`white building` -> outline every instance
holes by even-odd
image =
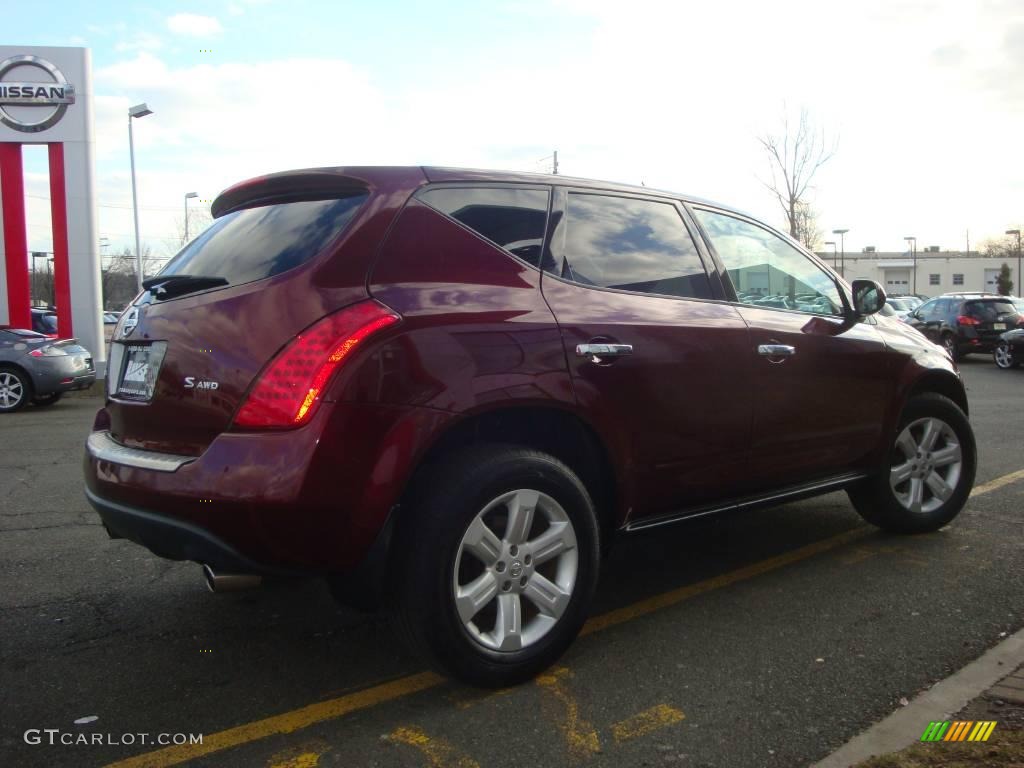
[[[864,278],[875,280],[885,287],[886,291],[893,294],[916,293],[931,296],[957,291],[984,291],[997,292],[996,279],[1003,264],[1009,265],[1015,294],[1020,295],[1020,282],[1017,276],[1017,257],[986,257],[977,252],[941,251],[934,245],[916,253],[916,290],[914,278],[914,259],[910,252],[876,252],[872,249],[845,255],[845,271],[839,256],[836,256],[836,268],[849,280]],[[817,253],[828,264],[833,264],[833,255],[830,251]]]

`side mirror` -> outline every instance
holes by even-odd
[[[879,312],[886,302],[886,293],[880,284],[872,280],[858,279],[852,282],[853,308],[856,314],[860,316],[866,316]]]

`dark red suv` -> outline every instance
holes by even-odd
[[[972,489],[976,454],[962,379],[946,352],[894,318],[876,316],[886,297],[876,282],[846,283],[795,242],[747,216],[709,202],[652,190],[568,178],[416,167],[320,169],[270,175],[231,187],[213,203],[214,224],[176,256],[121,317],[112,343],[107,404],[97,415],[85,458],[87,493],[112,536],[130,538],[164,557],[202,562],[214,588],[271,574],[321,574],[349,604],[391,605],[414,646],[447,673],[484,686],[510,684],[533,675],[557,658],[581,629],[597,580],[601,554],[613,537],[718,511],[744,509],[846,488],[863,517],[889,531],[929,532],[953,520]]]

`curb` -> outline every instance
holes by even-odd
[[[872,757],[899,751],[917,742],[924,728],[931,721],[944,720],[960,710],[975,698],[1012,673],[1024,660],[1024,629],[1007,638],[973,662],[918,696],[907,706],[900,709],[855,737],[811,768],[848,768]]]

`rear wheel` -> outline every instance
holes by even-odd
[[[933,531],[949,523],[962,509],[973,486],[976,464],[976,448],[972,429],[962,410],[951,400],[935,393],[927,393],[912,398],[905,407],[885,466],[876,476],[850,489],[849,495],[855,507],[865,520],[885,530],[902,533],[920,533]]]
[[[47,395],[34,397],[32,401],[35,406],[40,407],[44,407],[52,405],[58,402],[64,393],[52,393]]]
[[[416,489],[401,547],[406,565],[398,596],[398,624],[414,649],[442,672],[474,685],[493,687],[512,685],[531,678],[554,662],[575,638],[585,620],[598,576],[599,531],[592,501],[577,476],[557,458],[522,447],[488,446],[457,454],[430,473],[430,480]]]
[[[1004,369],[1009,369],[1016,368],[1020,365],[1020,361],[1016,359],[1012,348],[1008,341],[1001,340],[993,352],[994,361],[999,368]]]
[[[29,377],[22,371],[9,367],[0,367],[0,412],[13,412],[21,409],[32,397],[32,386]]]

